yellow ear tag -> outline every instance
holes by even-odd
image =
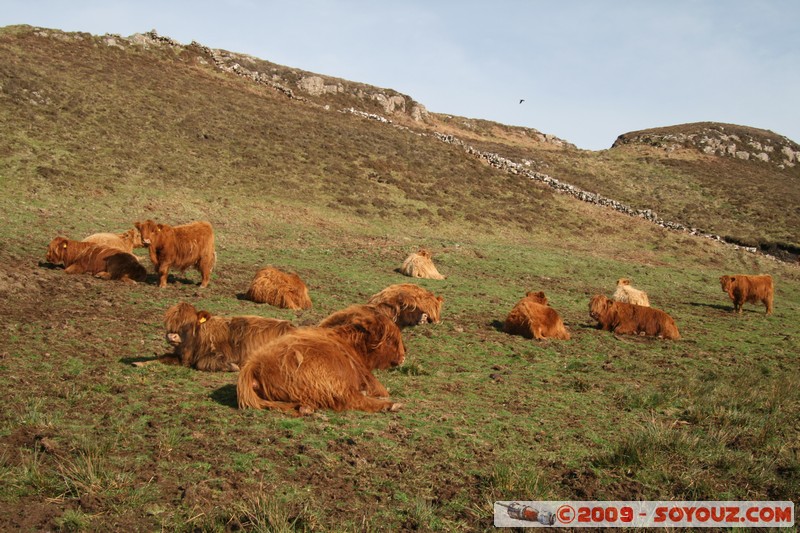
[[[67,248],[67,243],[63,243],[63,248]]]
[[[198,323],[202,324],[203,323],[207,320],[206,317],[201,317],[198,322]]]

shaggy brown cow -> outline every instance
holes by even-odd
[[[432,256],[429,250],[422,248],[417,253],[413,253],[406,258],[401,268],[401,273],[409,277],[422,278],[441,280],[445,279],[445,276],[441,275],[436,268],[432,260]]]
[[[402,364],[405,357],[405,350],[399,328],[387,317],[377,313],[368,313],[350,323],[330,328],[310,327],[300,328],[277,339],[264,347],[247,361],[240,372],[237,388],[239,408],[273,408],[297,414],[306,414],[325,408],[339,411],[352,409],[370,412],[399,410],[400,404],[387,400],[388,392],[372,373],[372,369],[382,369]]]
[[[252,281],[246,295],[246,299],[259,303],[266,303],[276,307],[296,310],[312,308],[312,304],[307,287],[300,277],[294,273],[288,273],[273,267],[266,267],[259,270]]]
[[[630,285],[630,280],[626,278],[619,278],[616,289],[613,295],[613,299],[617,301],[649,307],[650,305],[648,296],[645,292],[635,288]]]
[[[216,261],[216,255],[214,247],[214,235],[212,227],[208,222],[197,222],[176,226],[171,226],[164,224],[158,224],[151,220],[134,223],[137,230],[141,233],[142,241],[149,251],[150,258],[159,276],[159,287],[166,287],[168,274],[171,267],[178,269],[183,273],[187,268],[195,267],[202,275],[201,287],[206,287],[210,280],[211,273]]]
[[[61,237],[57,237],[50,242],[46,256],[46,261],[56,264],[64,264],[66,273],[71,274],[89,273],[103,279],[119,280],[131,283],[145,280],[147,275],[146,269],[142,266],[134,255],[114,248],[98,245],[93,243],[76,241]]]
[[[401,328],[429,322],[434,323],[440,322],[441,307],[444,300],[441,296],[436,296],[430,291],[414,284],[394,284],[371,296],[367,303],[376,306],[388,316],[394,320]]]
[[[767,315],[772,314],[773,310],[774,289],[772,276],[768,275],[724,275],[720,277],[720,282],[722,290],[727,293],[733,302],[734,306],[734,312],[741,313],[744,302],[756,304],[760,302],[765,305]]]
[[[382,320],[376,317],[386,317],[387,315],[377,307],[373,305],[354,304],[331,314],[319,323],[317,327],[329,328],[366,322]]]
[[[274,339],[295,329],[290,321],[254,316],[244,316],[224,317],[212,315],[206,311],[197,311],[190,303],[179,303],[170,307],[165,314],[164,321],[167,342],[174,347],[174,356],[135,364],[141,366],[158,361],[166,363],[178,362],[184,366],[206,371],[237,371],[253,352]]]
[[[83,242],[90,242],[122,250],[131,254],[134,248],[139,248],[144,247],[140,232],[137,229],[133,228],[125,232],[119,234],[111,233],[95,233],[83,239]]]
[[[632,334],[654,336],[667,339],[679,339],[680,335],[677,327],[672,317],[659,309],[621,302],[615,302],[602,295],[595,295],[591,300],[589,306],[590,316],[599,322],[601,329],[614,332],[618,334]]]
[[[504,323],[504,331],[510,334],[521,335],[526,338],[534,338],[538,340],[549,338],[564,340],[570,340],[570,335],[558,313],[548,305],[548,301],[544,293],[540,292],[528,292],[525,297],[520,300],[510,312]]]

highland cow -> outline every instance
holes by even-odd
[[[366,323],[380,321],[379,316],[388,316],[374,305],[354,304],[338,311],[333,312],[319,323],[317,327],[326,328],[331,328],[358,323]]]
[[[167,342],[175,349],[173,355],[156,360],[135,364],[141,366],[157,361],[168,363],[176,362],[184,366],[205,371],[238,371],[251,354],[269,342],[295,329],[290,321],[254,316],[240,316],[228,317],[216,316],[206,311],[197,311],[190,303],[179,303],[170,307],[165,314],[164,321]]]
[[[722,290],[727,293],[733,302],[735,312],[740,314],[744,303],[763,303],[766,309],[766,315],[772,314],[773,310],[774,289],[773,280],[770,275],[724,275],[719,278]]]
[[[521,335],[526,338],[541,340],[547,338],[570,340],[570,335],[558,313],[548,305],[548,301],[544,293],[540,292],[528,292],[525,297],[520,300],[510,312],[504,323],[504,331],[513,335]]]
[[[67,274],[78,274],[87,273],[102,279],[119,280],[129,283],[146,280],[147,272],[134,255],[117,249],[88,242],[75,241],[62,237],[57,237],[50,242],[46,256],[46,261],[55,264],[63,264]]]
[[[133,228],[120,234],[110,233],[95,233],[83,239],[83,242],[91,242],[97,244],[119,249],[132,254],[133,249],[144,247],[140,232],[137,229]]]
[[[591,300],[589,306],[590,316],[597,320],[601,329],[620,334],[626,334],[645,335],[674,340],[681,338],[678,329],[672,317],[659,309],[621,302],[615,302],[602,295],[595,295]]]
[[[650,305],[648,296],[645,292],[635,288],[630,285],[630,280],[626,278],[619,278],[616,289],[613,295],[613,300],[620,302],[634,304],[649,307]]]
[[[275,340],[250,357],[240,372],[237,388],[239,408],[278,409],[297,415],[308,414],[317,409],[360,410],[368,412],[397,411],[401,405],[388,400],[388,392],[372,373],[373,369],[384,369],[402,364],[405,357],[405,350],[399,328],[387,317],[377,313],[368,313],[349,323],[330,328],[311,327],[299,328]]]
[[[177,268],[182,274],[187,268],[195,267],[202,275],[200,287],[207,287],[216,259],[213,228],[208,222],[197,222],[176,226],[171,226],[164,224],[158,224],[151,220],[133,224],[140,233],[144,244],[148,248],[150,258],[159,277],[159,287],[166,287],[169,272],[170,268]]]
[[[259,270],[252,281],[246,295],[246,299],[259,303],[266,303],[276,307],[296,310],[312,308],[312,304],[307,287],[298,274],[285,272],[273,267],[266,267]]]
[[[432,260],[432,256],[429,250],[423,248],[416,253],[409,255],[403,263],[401,269],[401,273],[409,277],[442,280],[446,278],[439,273]]]
[[[436,323],[440,322],[441,307],[444,301],[441,296],[436,296],[430,291],[414,284],[394,284],[371,296],[367,303],[373,305],[396,322],[400,328],[427,323]]]

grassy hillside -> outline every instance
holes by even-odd
[[[0,528],[12,530],[476,530],[492,529],[492,501],[569,499],[796,500],[800,490],[798,453],[800,278],[799,268],[584,204],[488,166],[430,135],[435,116],[417,128],[400,128],[298,99],[212,67],[199,48],[112,46],[99,37],[9,27],[0,33],[0,252],[0,386],[7,391],[0,426]],[[418,282],[445,298],[441,324],[406,329],[407,363],[395,370],[375,373],[404,409],[392,414],[322,412],[298,419],[277,413],[236,409],[235,374],[199,372],[160,364],[136,369],[130,363],[166,353],[161,317],[169,306],[182,300],[221,315],[256,314],[311,324],[404,278],[394,271],[419,246],[429,247],[446,280]],[[205,218],[216,228],[218,262],[208,289],[199,289],[197,272],[174,273],[167,289],[157,289],[154,276],[135,286],[66,274],[42,262],[48,242],[59,234],[77,239],[96,231],[122,231],[144,217],[175,224]],[[616,279],[624,276],[649,293],[652,304],[673,315],[684,339],[674,342],[617,336],[596,330],[586,308],[593,293],[612,293]],[[535,342],[504,334],[498,325],[527,290],[544,290],[574,336],[572,340]],[[315,307],[301,313],[260,306],[239,298],[257,269],[268,264],[296,271],[307,282]],[[776,280],[776,311],[770,318],[751,304],[737,317],[716,279],[723,273],[771,273]],[[630,176],[616,149],[593,156],[532,138],[517,150],[521,158],[535,151],[546,172],[601,160],[619,176]],[[513,147],[518,131],[511,129],[494,138],[483,135],[485,146]]]
[[[780,147],[785,146],[796,154],[800,152],[800,146],[769,131],[739,126],[708,123],[689,124],[622,135],[613,148],[596,152],[577,150],[559,140],[541,143],[538,132],[479,121],[442,117],[450,132],[482,151],[497,153],[512,160],[531,162],[530,168],[592,192],[620,201],[637,209],[654,209],[661,218],[720,235],[730,241],[770,251],[779,248],[790,251],[795,260],[800,249],[800,162],[783,163]],[[713,137],[723,132],[740,140],[728,144],[757,154],[749,143],[771,147],[769,163],[753,157],[747,160],[703,151],[697,140],[709,134]]]

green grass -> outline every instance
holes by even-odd
[[[0,36],[0,71],[4,77],[0,115],[7,126],[0,134],[0,297],[0,385],[8,397],[0,416],[0,504],[11,512],[0,521],[8,529],[224,531],[239,528],[256,531],[412,529],[431,530],[489,530],[494,500],[599,499],[795,499],[800,492],[798,454],[800,275],[796,267],[661,229],[573,201],[515,177],[499,173],[431,138],[285,99],[165,50],[111,49],[91,38],[67,42],[6,29]],[[360,303],[389,284],[411,281],[393,271],[420,245],[430,248],[445,281],[418,281],[445,300],[440,324],[405,329],[407,360],[401,368],[375,373],[404,407],[399,413],[322,412],[300,420],[275,412],[240,411],[236,408],[235,373],[201,373],[176,366],[131,367],[131,362],[166,353],[161,320],[167,307],[181,300],[222,315],[257,314],[311,325],[350,303]],[[208,289],[197,288],[197,272],[175,273],[169,286],[159,290],[153,281],[132,286],[72,275],[41,265],[48,242],[59,233],[76,238],[98,231],[123,231],[145,217],[171,223],[207,218],[215,226],[218,262]],[[628,277],[676,320],[684,339],[674,342],[612,335],[595,329],[586,307],[593,293],[611,294],[619,277]],[[506,335],[497,326],[528,290],[543,290],[571,330],[573,340],[536,342]],[[309,286],[314,308],[299,313],[240,300],[256,270],[268,264],[297,271]],[[769,272],[776,280],[775,315],[751,304],[737,317],[717,280],[722,273]],[[50,103],[29,104],[32,91],[48,96]],[[616,174],[628,174],[622,154]],[[775,232],[792,230],[777,220]]]

